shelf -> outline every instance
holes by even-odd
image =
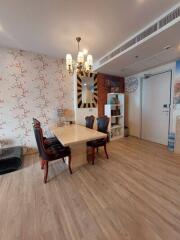
[[[123,117],[123,115],[116,115],[114,116],[110,116],[113,117]]]
[[[113,125],[112,124],[111,129],[122,128],[122,126],[120,125]]]
[[[119,106],[119,107],[123,105],[119,104],[108,104],[111,106]]]
[[[124,137],[124,94],[118,93],[108,93],[107,99],[107,103],[105,106],[105,115],[107,115],[110,119],[109,129],[110,135],[110,140],[115,140]],[[118,101],[112,100],[116,98],[118,99]]]
[[[123,107],[123,104],[106,104],[109,105],[111,107]]]

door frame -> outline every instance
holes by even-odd
[[[172,69],[168,69],[170,70],[167,70],[155,73],[151,73],[147,74],[149,73],[143,74],[149,76],[148,78],[158,75],[165,74],[163,73],[168,73],[169,71],[170,75],[170,90],[169,88],[170,94],[170,98],[169,111],[169,115],[168,132],[169,135],[170,131],[171,122],[172,106],[172,85],[173,77],[173,73]],[[140,139],[142,139],[142,96],[143,84],[143,80],[144,80],[147,78],[144,76],[140,78]]]

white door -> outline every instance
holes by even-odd
[[[171,93],[170,95],[171,87],[171,72],[165,72],[167,73],[162,73],[150,76],[150,77],[142,80],[142,124],[141,135],[143,139],[162,144],[167,145],[168,143],[168,135],[170,120],[170,101]]]

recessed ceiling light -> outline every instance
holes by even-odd
[[[83,49],[83,53],[85,56],[88,52],[88,50],[87,49]]]
[[[167,50],[171,48],[171,45],[167,45],[162,49]]]

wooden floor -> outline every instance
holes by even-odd
[[[70,240],[74,239],[79,240],[171,240],[180,240],[180,157],[167,151],[165,147],[157,144],[155,144],[129,137],[115,142],[111,142],[108,146],[110,157],[109,161],[104,158],[104,152],[100,151],[94,166],[89,164],[81,168],[70,176],[66,166],[60,161],[53,163],[50,167],[49,181],[45,186],[42,182],[43,178],[43,173],[40,167],[38,156],[30,156],[26,157],[23,169],[13,173],[0,176],[0,240],[39,240],[43,239],[52,240]]]

